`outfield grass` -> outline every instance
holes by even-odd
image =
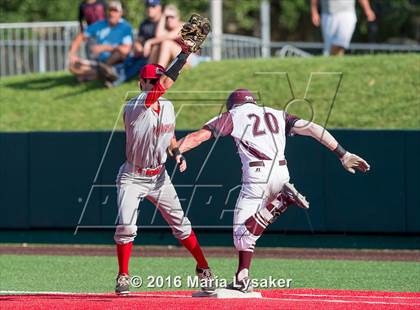
[[[292,288],[313,288],[396,291],[420,291],[420,263],[410,262],[362,261],[328,260],[299,260],[277,259],[254,259],[252,273],[253,278],[260,279],[269,277],[278,278],[292,279]],[[113,290],[117,263],[115,257],[59,256],[35,256],[1,255],[0,260],[1,274],[0,290],[39,291],[98,292],[108,292]],[[193,274],[194,261],[190,258],[183,258],[133,257],[130,262],[131,274],[141,276],[144,280],[149,276],[181,276],[183,285],[181,289],[186,289],[186,277]],[[209,262],[219,278],[231,279],[236,267],[236,260],[232,258],[211,258]],[[151,290],[175,290],[166,286],[162,288],[147,288],[133,289],[142,291]]]
[[[420,128],[420,100],[418,94],[420,83],[420,55],[415,54],[399,55],[361,56],[348,56],[341,58],[327,58],[321,57],[305,58],[238,60],[204,63],[191,70],[185,70],[167,97],[174,100],[178,113],[177,128],[182,129],[199,128],[205,121],[218,114],[229,91],[239,87],[246,87],[258,92],[261,102],[272,107],[282,108],[294,98],[298,99],[305,97],[312,103],[315,113],[315,121],[324,124],[336,90],[340,75],[333,72],[343,72],[342,79],[327,127],[346,128]],[[117,117],[127,93],[131,91],[131,97],[137,89],[135,80],[111,90],[104,89],[98,81],[80,85],[70,74],[64,72],[39,75],[31,75],[2,78],[0,82],[0,131],[60,130],[109,130],[117,123],[117,128],[122,129],[122,121]],[[298,101],[288,110],[308,119],[311,113],[307,104]],[[284,72],[288,73],[293,91],[292,95],[287,78]],[[278,72],[275,74],[257,74],[257,72]],[[311,79],[311,84],[307,87],[311,72],[315,72]]]

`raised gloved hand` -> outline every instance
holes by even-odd
[[[208,19],[197,14],[192,14],[188,22],[184,24],[180,32],[180,39],[176,41],[178,42],[184,52],[193,53],[199,51],[200,47],[204,42],[207,36],[211,29],[210,23]]]

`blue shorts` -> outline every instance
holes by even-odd
[[[147,58],[140,57],[128,56],[124,62],[120,64],[115,65],[114,67],[117,72],[119,76],[119,77],[113,84],[116,86],[135,77],[138,77],[140,69],[145,65],[148,63]]]

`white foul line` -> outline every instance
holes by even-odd
[[[394,305],[405,305],[420,306],[420,303],[416,303],[394,302],[390,302],[368,301],[359,301],[349,300],[345,300],[317,299],[309,299],[287,298],[268,298],[264,297],[261,299],[270,300],[288,301],[301,302],[309,302],[313,303],[317,302],[336,303],[341,303],[362,304],[373,304]]]
[[[420,303],[420,295],[419,297],[399,296],[379,296],[359,295],[343,295],[315,294],[295,293],[282,293],[282,295],[289,296],[295,296],[316,297],[326,297],[343,298],[347,298],[345,297],[352,298],[370,298],[389,299],[417,299]]]

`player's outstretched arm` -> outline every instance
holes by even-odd
[[[158,100],[161,96],[165,94],[168,89],[170,89],[175,82],[179,75],[181,70],[185,64],[190,53],[182,51],[181,52],[168,67],[164,73],[159,79],[159,80],[148,93],[145,100],[145,106],[149,107]]]
[[[177,141],[175,135],[174,135],[171,140],[170,146],[169,146],[168,150],[171,156],[173,156],[178,164],[180,172],[184,172],[187,168],[187,163],[185,158],[179,148],[177,144]]]
[[[200,47],[204,42],[210,30],[210,24],[208,19],[204,18],[197,14],[193,14],[188,22],[184,24],[180,32],[181,38],[175,41],[181,46],[181,51],[170,64],[153,88],[148,94],[145,101],[145,105],[149,107],[173,85],[185,64],[190,53],[198,51]]]
[[[294,124],[292,131],[297,134],[301,135],[310,136],[317,140],[325,146],[336,154],[339,158],[344,168],[351,173],[355,174],[355,170],[358,170],[362,172],[366,172],[370,170],[370,165],[362,158],[345,150],[329,132],[323,127],[317,124],[305,120],[299,119]]]
[[[198,146],[202,143],[208,140],[212,137],[212,132],[208,129],[204,128],[189,134],[180,140],[179,140],[177,144],[181,153],[184,153]]]
[[[230,135],[233,129],[233,123],[232,118],[229,112],[225,112],[220,115],[215,117],[206,123],[203,128],[186,136],[177,143],[181,151],[182,152],[186,152],[198,146],[202,143],[208,140],[213,137],[217,138]]]

